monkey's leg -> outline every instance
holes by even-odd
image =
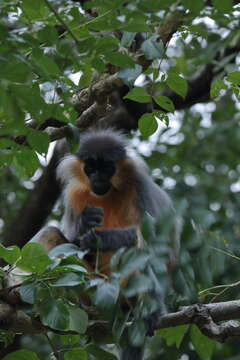
[[[152,282],[152,289],[150,293],[153,298],[156,302],[157,304],[157,309],[152,313],[144,319],[146,328],[147,328],[147,335],[152,336],[153,336],[155,330],[157,329],[161,319],[161,317],[167,313],[167,309],[164,300],[164,294],[162,289],[151,265],[149,265],[147,269],[148,276],[149,276]]]

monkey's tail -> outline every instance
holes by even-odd
[[[143,360],[143,352],[144,348],[142,347],[136,347],[129,345],[128,345],[121,351],[121,355],[120,359],[123,360]]]

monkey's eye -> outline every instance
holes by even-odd
[[[96,165],[94,161],[95,160],[90,159],[85,163],[84,170],[84,171],[86,174],[88,176],[96,172]]]
[[[84,172],[87,174],[85,175],[89,175],[88,176],[94,172],[94,168],[93,167],[89,165],[85,165],[84,168]]]

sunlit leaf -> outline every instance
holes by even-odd
[[[94,296],[94,302],[98,307],[108,309],[106,308],[111,308],[116,302],[118,298],[120,289],[119,284],[117,280],[112,280],[110,281],[106,281],[99,285],[98,286]]]
[[[75,331],[81,334],[83,334],[86,332],[88,324],[88,314],[83,310],[75,306],[69,306],[68,308],[70,316],[69,321],[69,329],[73,331]]]
[[[164,52],[164,45],[162,41],[160,40],[158,35],[152,35],[151,37],[146,40],[142,43],[141,48],[143,52],[147,59],[151,60],[155,59],[159,59],[163,56]]]
[[[145,103],[151,102],[151,97],[147,92],[145,88],[141,87],[135,87],[127,93],[124,97],[130,99],[134,101]]]
[[[74,348],[65,352],[64,353],[64,360],[77,360],[75,359],[82,360],[87,360],[87,352],[83,348],[77,347],[75,348]]]
[[[202,360],[210,360],[215,346],[216,346],[216,342],[207,337],[203,335],[196,325],[192,325],[191,327],[190,334],[191,341],[197,353]]]
[[[134,68],[135,65],[133,59],[129,56],[128,55],[116,52],[116,53],[107,54],[105,57],[107,61],[114,65],[115,65],[121,68]]]
[[[146,138],[150,136],[154,133],[155,133],[158,127],[158,126],[157,122],[153,113],[146,113],[140,118],[138,123],[138,127],[143,137]]]
[[[70,314],[69,311],[68,306],[60,299],[47,299],[47,301],[43,301],[39,307],[41,320],[42,320],[43,324],[50,327],[54,329],[62,330],[66,330],[69,329]]]
[[[36,151],[41,154],[45,154],[47,153],[50,139],[49,140],[49,135],[45,132],[38,131],[34,131],[32,130],[27,137],[27,140],[30,146]]]
[[[232,10],[233,4],[233,0],[212,0],[212,3],[213,5],[218,11],[223,12],[228,12]]]
[[[158,96],[154,98],[155,102],[162,108],[165,110],[170,111],[168,112],[173,112],[175,109],[175,107],[172,101],[169,97],[165,96]]]
[[[135,81],[142,72],[142,66],[137,64],[136,63],[134,68],[131,68],[123,69],[118,72],[118,76],[122,79],[125,84],[131,86],[129,85],[133,85]]]
[[[39,360],[39,358],[36,353],[33,352],[29,350],[23,349],[11,353],[3,357],[2,360]]]
[[[14,264],[19,258],[21,253],[19,248],[16,245],[8,247],[4,247],[1,243],[0,246],[0,257],[4,259],[6,262],[10,264]]]
[[[22,269],[28,271],[35,273],[41,273],[45,271],[47,266],[52,263],[52,261],[48,256],[41,245],[37,243],[28,243],[22,248],[21,255],[21,259],[17,262],[17,266]]]
[[[188,331],[189,325],[182,325],[180,326],[172,327],[164,329],[157,330],[155,333],[156,336],[161,338],[165,339],[166,342],[168,346],[175,345],[176,345],[177,348],[179,348],[186,333]]]
[[[166,80],[168,87],[182,97],[185,98],[187,94],[188,89],[188,85],[187,81],[178,74],[173,72],[169,72],[168,75],[167,82]]]
[[[219,80],[215,80],[211,85],[210,94],[211,98],[217,97],[220,93],[221,90],[226,90],[227,88],[227,86],[222,80],[218,79]]]

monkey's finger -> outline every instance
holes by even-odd
[[[102,225],[102,222],[103,221],[99,222],[92,221],[88,223],[88,226],[91,228],[98,227]]]
[[[91,215],[93,216],[89,216],[87,219],[87,222],[89,222],[93,221],[98,223],[103,221],[103,216],[101,215]]]
[[[87,205],[84,209],[83,211],[89,214],[104,214],[104,211],[102,207],[98,207]]]

